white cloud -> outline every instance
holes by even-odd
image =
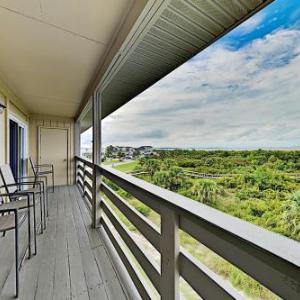
[[[234,30],[234,34],[239,35],[243,35],[251,32],[258,28],[262,24],[265,19],[266,16],[264,12],[260,12],[250,18],[239,26]]]
[[[286,29],[272,33],[261,39],[256,40],[239,50],[228,49],[223,46],[210,48],[189,62],[183,65],[161,81],[134,99],[103,121],[103,138],[104,144],[121,144],[132,145],[151,144],[157,146],[207,147],[218,146],[238,147],[243,146],[288,146],[300,145],[300,128],[299,124],[300,112],[300,31],[293,29]]]

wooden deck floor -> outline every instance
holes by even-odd
[[[20,275],[20,299],[57,300],[64,299],[108,299],[119,300],[126,299],[124,291],[108,256],[99,232],[91,228],[89,213],[76,187],[58,187],[54,194],[49,193],[49,217],[47,221],[47,229],[44,234],[38,236],[38,255],[24,261]],[[14,299],[14,285],[15,279],[14,266],[13,237],[12,233],[0,238],[0,300]],[[26,239],[26,224],[20,233],[23,253],[24,252]]]

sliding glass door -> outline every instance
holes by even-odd
[[[10,164],[13,174],[15,178],[18,178],[25,175],[26,169],[26,149],[25,130],[24,126],[20,125],[20,124],[13,120],[10,120],[10,125],[9,123],[10,129]]]

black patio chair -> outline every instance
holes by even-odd
[[[44,176],[50,175],[52,176],[52,191],[54,194],[54,168],[53,164],[34,164],[31,157],[29,157],[30,162],[33,173],[36,179],[36,181],[39,177]]]
[[[31,248],[31,237],[30,214],[30,206],[31,206],[29,193],[20,193],[17,195],[13,196],[10,194],[0,194],[0,198],[3,199],[3,197],[14,198],[22,198],[22,200],[15,200],[15,202],[20,202],[24,200],[26,201],[28,209],[23,209],[20,212],[19,209],[10,207],[10,203],[6,203],[3,201],[1,201],[0,210],[0,233],[9,231],[14,229],[15,233],[15,273],[16,279],[15,283],[16,293],[16,297],[20,296],[19,295],[19,272],[21,265],[21,261],[19,264],[19,227],[23,224],[25,220],[27,214],[28,226],[28,252]],[[32,256],[29,252],[29,258]]]
[[[43,233],[43,230],[46,229],[46,219],[45,190],[44,181],[24,181],[16,182],[11,169],[9,165],[5,164],[0,166],[0,174],[2,181],[4,187],[7,194],[11,194],[13,195],[25,192],[33,194],[33,198],[36,194],[40,200],[40,209],[41,229],[41,233]],[[35,213],[35,205],[34,207],[34,215]],[[35,220],[35,214],[34,217]]]

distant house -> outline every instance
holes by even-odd
[[[137,150],[137,152],[138,150],[141,156],[145,156],[145,157],[153,155],[153,147],[151,146],[140,146],[142,147],[138,147]]]
[[[143,146],[135,148],[136,147],[124,146],[112,146],[111,144],[111,157],[118,158],[119,158],[121,152],[122,154],[122,158],[127,159],[132,159],[136,157],[148,157],[153,155],[154,154],[152,146]]]

